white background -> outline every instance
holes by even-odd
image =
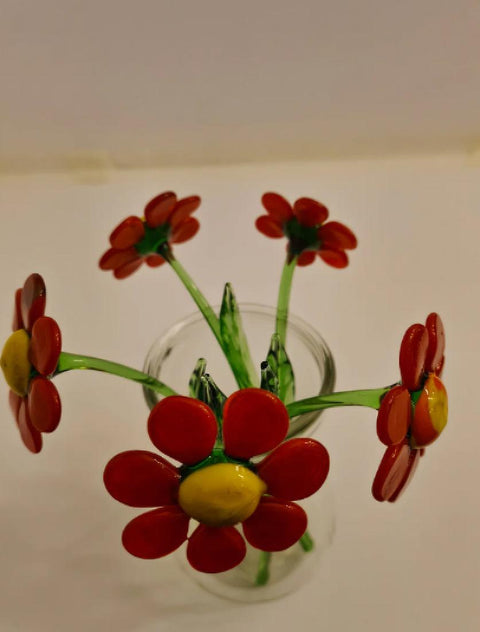
[[[279,191],[291,200],[306,195],[322,200],[331,210],[331,216],[351,226],[360,239],[347,270],[333,270],[320,262],[296,272],[291,310],[315,326],[329,342],[338,366],[337,389],[381,387],[398,379],[398,348],[405,328],[435,310],[441,314],[447,331],[447,361],[444,375],[450,398],[450,419],[444,434],[428,451],[407,494],[394,505],[378,504],[370,495],[371,482],[383,450],[375,434],[375,412],[361,409],[329,410],[317,437],[328,447],[332,461],[330,479],[336,499],[337,531],[334,543],[309,584],[281,601],[246,605],[228,603],[205,592],[184,576],[173,557],[148,563],[127,555],[119,544],[120,533],[133,511],[112,500],[103,489],[102,472],[107,459],[123,449],[151,448],[145,432],[147,410],[138,386],[88,371],[68,374],[55,379],[63,401],[63,421],[38,456],[28,453],[21,444],[3,389],[0,470],[0,624],[1,632],[210,630],[313,630],[379,632],[479,630],[480,516],[478,500],[480,427],[478,409],[480,180],[478,163],[461,154],[415,158],[132,171],[88,172],[5,177],[1,180],[0,291],[3,296],[0,323],[5,339],[10,332],[13,292],[33,270],[42,273],[48,285],[47,312],[61,323],[65,350],[99,356],[140,367],[152,339],[193,309],[190,299],[168,268],[142,269],[121,283],[96,267],[111,230],[126,214],[140,214],[147,199],[168,188],[181,195],[200,194],[204,201],[198,212],[202,230],[192,241],[177,247],[175,252],[213,304],[219,301],[224,281],[232,281],[240,301],[274,304],[284,251],[283,244],[257,234],[252,224],[261,211],[260,196],[266,190]]]

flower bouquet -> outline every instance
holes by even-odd
[[[309,533],[307,513],[298,502],[318,492],[329,473],[329,453],[315,438],[292,436],[292,421],[301,415],[341,406],[364,406],[377,410],[376,436],[387,447],[371,487],[375,500],[395,502],[412,478],[426,447],[435,441],[447,423],[447,393],[440,378],[444,363],[445,334],[439,315],[430,313],[423,324],[413,324],[406,330],[399,348],[400,381],[379,388],[339,392],[312,392],[310,398],[296,399],[296,368],[290,360],[288,339],[290,291],[295,270],[318,260],[341,270],[349,264],[347,252],[358,246],[354,233],[338,221],[328,221],[329,211],[323,204],[303,196],[292,205],[278,193],[265,193],[261,199],[265,212],[256,220],[256,228],[268,238],[287,238],[286,251],[272,333],[264,342],[264,361],[255,366],[233,289],[226,283],[220,309],[215,311],[174,254],[173,245],[188,241],[198,232],[199,222],[193,215],[201,203],[198,195],[180,199],[172,192],[164,192],[147,203],[142,217],[128,216],[110,234],[110,246],[98,263],[102,270],[111,271],[116,279],[128,278],[144,264],[153,268],[169,264],[193,299],[229,365],[239,389],[225,394],[220,379],[207,373],[207,358],[198,357],[182,395],[156,376],[107,360],[64,351],[58,322],[46,315],[46,286],[40,274],[31,274],[15,295],[13,331],[4,346],[0,362],[8,386],[10,406],[24,444],[33,454],[41,451],[43,436],[57,429],[61,416],[61,399],[53,381],[58,374],[77,369],[101,371],[137,382],[160,398],[148,415],[147,432],[156,451],[127,450],[109,459],[104,470],[104,484],[109,494],[123,504],[145,510],[127,524],[122,533],[122,544],[129,553],[143,559],[162,558],[185,544],[187,561],[198,573],[224,573],[242,564],[249,546],[259,551],[252,586],[269,584],[271,555],[299,544],[305,556],[315,548],[315,533]]]

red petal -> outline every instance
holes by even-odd
[[[33,379],[30,383],[28,398],[28,410],[30,419],[33,425],[38,431],[48,433],[54,431],[58,426],[61,416],[61,402],[60,397],[56,388],[52,382],[44,377],[38,376]]]
[[[43,279],[39,274],[35,273],[28,277],[22,289],[21,304],[21,314],[25,330],[30,332],[36,320],[40,317],[44,315],[46,300],[46,287]]]
[[[412,406],[409,392],[402,384],[394,387],[383,397],[377,418],[377,434],[381,442],[388,446],[400,443],[405,438],[412,419]]]
[[[421,378],[425,371],[426,357],[429,340],[428,333],[424,325],[418,324],[414,324],[407,329],[402,340],[399,357],[400,370],[403,384],[409,391],[414,391],[420,388],[421,384]]]
[[[284,234],[281,222],[268,215],[264,215],[257,218],[255,225],[258,231],[266,236],[272,238],[280,238],[284,236]]]
[[[24,328],[21,312],[21,306],[22,288],[16,290],[15,295],[15,302],[13,319],[12,324],[12,331],[16,331]]]
[[[305,198],[300,198],[294,203],[293,210],[300,224],[304,226],[313,227],[322,224],[327,219],[329,212],[327,208],[322,204],[310,198],[304,197]]]
[[[22,439],[25,445],[31,452],[36,453],[40,452],[42,447],[42,440],[41,433],[35,428],[33,426],[28,413],[26,402],[24,399],[20,405],[18,413],[17,422],[18,428]]]
[[[187,558],[192,567],[198,571],[208,573],[215,573],[227,571],[241,563],[246,554],[246,545],[244,540],[238,531],[233,527],[209,527],[205,525],[199,525],[189,539],[187,550]]]
[[[177,202],[177,198],[175,193],[169,191],[161,194],[152,199],[146,206],[144,212],[147,224],[152,228],[155,228],[166,223]]]
[[[242,523],[245,537],[252,546],[265,551],[272,552],[283,550],[288,548],[297,542],[304,533],[307,527],[307,516],[303,509],[295,503],[277,500],[273,498],[263,497],[254,514]]]
[[[171,237],[171,243],[182,243],[190,239],[199,231],[200,225],[196,218],[187,218],[173,229]]]
[[[289,202],[279,194],[273,193],[265,193],[262,197],[262,204],[272,218],[281,223],[285,223],[293,217],[293,211]]]
[[[218,430],[215,416],[211,409],[204,403],[192,398],[181,396],[171,396],[165,398],[158,403],[151,412],[148,421],[148,432],[153,443],[160,451],[174,459],[186,464],[194,464],[209,456],[214,446]]]
[[[150,452],[141,450],[122,452],[112,458],[107,465],[104,472],[104,483],[107,490],[116,500],[130,506],[137,507],[156,507],[164,505],[175,505],[177,500],[180,476],[176,468],[160,456]]]
[[[132,247],[124,250],[118,250],[111,248],[104,253],[99,262],[99,267],[103,270],[113,270],[138,259],[139,255],[135,248]]]
[[[348,227],[341,223],[332,221],[321,227],[318,232],[318,236],[322,243],[322,245],[325,249],[338,250],[353,249],[357,247],[357,240],[353,232]]]
[[[426,368],[427,372],[434,372],[438,374],[441,370],[443,363],[445,348],[445,333],[442,321],[439,315],[435,313],[430,313],[426,320],[426,327],[429,338],[429,342],[426,357]]]
[[[186,540],[188,531],[189,518],[178,506],[166,506],[140,515],[128,523],[122,534],[122,543],[126,550],[134,556],[144,559],[155,559],[170,554],[175,550]]]
[[[114,270],[114,274],[115,278],[119,279],[123,279],[128,277],[134,273],[141,265],[144,259],[140,256],[138,256],[137,259],[123,265]]]
[[[413,452],[410,447],[407,440],[399,444],[391,446],[387,448],[377,471],[372,487],[372,493],[375,499],[380,502],[388,500],[400,490],[402,483],[408,473],[410,466],[410,460]]]
[[[435,374],[439,377],[441,377],[445,363],[445,356],[443,356],[440,362],[438,367],[435,372]]]
[[[404,491],[412,479],[414,475],[421,457],[424,453],[420,450],[412,450],[410,455],[409,464],[406,472],[402,480],[398,486],[397,489],[388,499],[389,502],[395,502]]]
[[[298,256],[297,263],[298,266],[305,266],[309,265],[314,262],[316,257],[316,253],[312,251],[304,251]]]
[[[320,489],[327,477],[329,469],[329,455],[324,446],[314,439],[295,438],[280,445],[257,466],[257,474],[267,485],[267,492],[276,497],[288,500],[297,500],[308,497]]]
[[[18,418],[18,416],[21,404],[24,398],[23,398],[15,393],[14,391],[10,390],[9,393],[9,404],[15,419],[16,421]]]
[[[153,255],[148,255],[145,259],[147,265],[151,267],[158,267],[163,264],[167,261],[160,255],[156,254],[151,254]]]
[[[344,251],[338,250],[326,250],[322,249],[318,253],[320,257],[324,262],[333,267],[338,268],[345,268],[348,264],[348,257]]]
[[[279,398],[266,390],[255,388],[247,388],[233,393],[225,402],[223,413],[224,417],[223,432],[225,452],[231,456],[244,459],[267,452],[279,444],[286,436],[289,425],[289,418],[286,408]]]
[[[174,228],[184,221],[185,219],[189,218],[190,215],[197,210],[200,205],[201,201],[200,196],[189,196],[191,197],[184,198],[178,201],[173,212],[169,218],[170,225]]]
[[[56,321],[52,318],[43,316],[36,321],[32,329],[32,335],[29,350],[29,359],[31,363],[40,374],[46,376],[52,374],[56,369],[61,351],[62,342],[60,329]]]
[[[138,243],[144,236],[145,232],[142,220],[138,217],[134,216],[130,216],[121,222],[110,235],[110,242],[113,248],[120,250],[126,249],[131,247]]]

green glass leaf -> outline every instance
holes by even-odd
[[[218,440],[221,440],[222,436],[223,407],[227,397],[218,387],[214,381],[208,373],[206,373],[199,378],[199,387],[197,397],[198,399],[208,405],[213,411],[217,419],[218,431]]]
[[[194,398],[198,398],[198,394],[200,387],[200,378],[205,374],[207,362],[204,358],[200,358],[197,362],[195,366],[189,381],[189,395]]]
[[[220,330],[222,339],[228,350],[228,354],[240,388],[247,388],[258,384],[258,379],[252,359],[237,303],[231,284],[227,283],[225,286],[219,318]]]
[[[261,364],[261,381],[260,388],[268,391],[278,396],[279,388],[279,382],[278,378],[277,373],[273,371],[268,361],[263,361]]]
[[[280,334],[276,333],[272,335],[270,347],[267,356],[267,361],[273,373],[277,378],[279,383],[278,390],[278,397],[286,404],[294,400],[295,396],[295,380],[293,368],[291,364],[285,349],[280,340]]]

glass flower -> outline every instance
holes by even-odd
[[[444,363],[445,335],[442,322],[438,314],[432,313],[427,317],[425,325],[415,324],[408,328],[402,340],[399,358],[401,382],[388,391],[382,400],[377,419],[377,433],[380,440],[388,446],[373,482],[372,493],[376,500],[394,502],[411,480],[425,448],[437,439],[447,423],[448,411],[447,393],[440,376]]]
[[[50,378],[55,372],[61,351],[61,333],[58,325],[54,319],[44,316],[46,300],[46,290],[43,278],[38,274],[32,274],[26,280],[24,286],[16,291],[13,324],[12,328],[13,332],[4,345],[0,362],[6,381],[10,388],[9,401],[23,441],[27,448],[34,453],[40,452],[42,445],[42,432],[49,433],[56,429],[60,420],[61,412],[61,401],[57,390]]]
[[[143,262],[152,267],[157,267],[165,263],[165,258],[158,252],[166,246],[170,248],[172,243],[182,243],[192,238],[197,232],[199,228],[199,221],[190,215],[199,207],[201,201],[198,196],[192,196],[178,200],[176,194],[172,192],[165,192],[150,200],[144,210],[144,218],[131,216],[122,221],[113,231],[110,236],[111,247],[104,253],[99,262],[99,267],[103,270],[111,270],[117,279],[122,279],[128,277],[140,267]]]
[[[306,197],[297,199],[292,207],[288,201],[277,193],[265,193],[262,198],[262,204],[268,213],[257,218],[256,226],[259,231],[270,238],[279,238],[286,236],[288,240],[287,250],[290,261],[296,256],[298,265],[303,266],[309,265],[315,261],[316,253],[325,262],[331,266],[342,269],[348,265],[348,257],[345,250],[354,249],[357,245],[357,239],[351,230],[343,224],[333,221],[325,223],[329,214],[328,209],[322,204],[312,199]]]
[[[296,438],[282,443],[287,433],[289,420],[285,405],[274,395],[261,389],[249,388],[235,392],[225,402],[223,413],[222,443],[219,447],[219,427],[215,415],[207,405],[195,399],[181,396],[168,397],[159,402],[151,412],[148,423],[148,432],[153,443],[163,454],[184,464],[178,468],[158,454],[141,450],[127,451],[117,455],[105,466],[104,481],[108,492],[117,500],[130,506],[155,508],[129,521],[123,532],[122,541],[128,552],[140,558],[151,559],[168,555],[188,540],[186,552],[189,563],[198,571],[209,573],[223,572],[239,564],[246,554],[245,540],[258,549],[271,552],[287,549],[300,539],[307,527],[307,517],[303,509],[293,501],[308,497],[321,487],[328,475],[329,457],[325,448],[313,439]],[[272,451],[255,466],[250,458]],[[191,519],[199,523],[189,536],[189,528]],[[243,536],[236,526],[241,524]]]

